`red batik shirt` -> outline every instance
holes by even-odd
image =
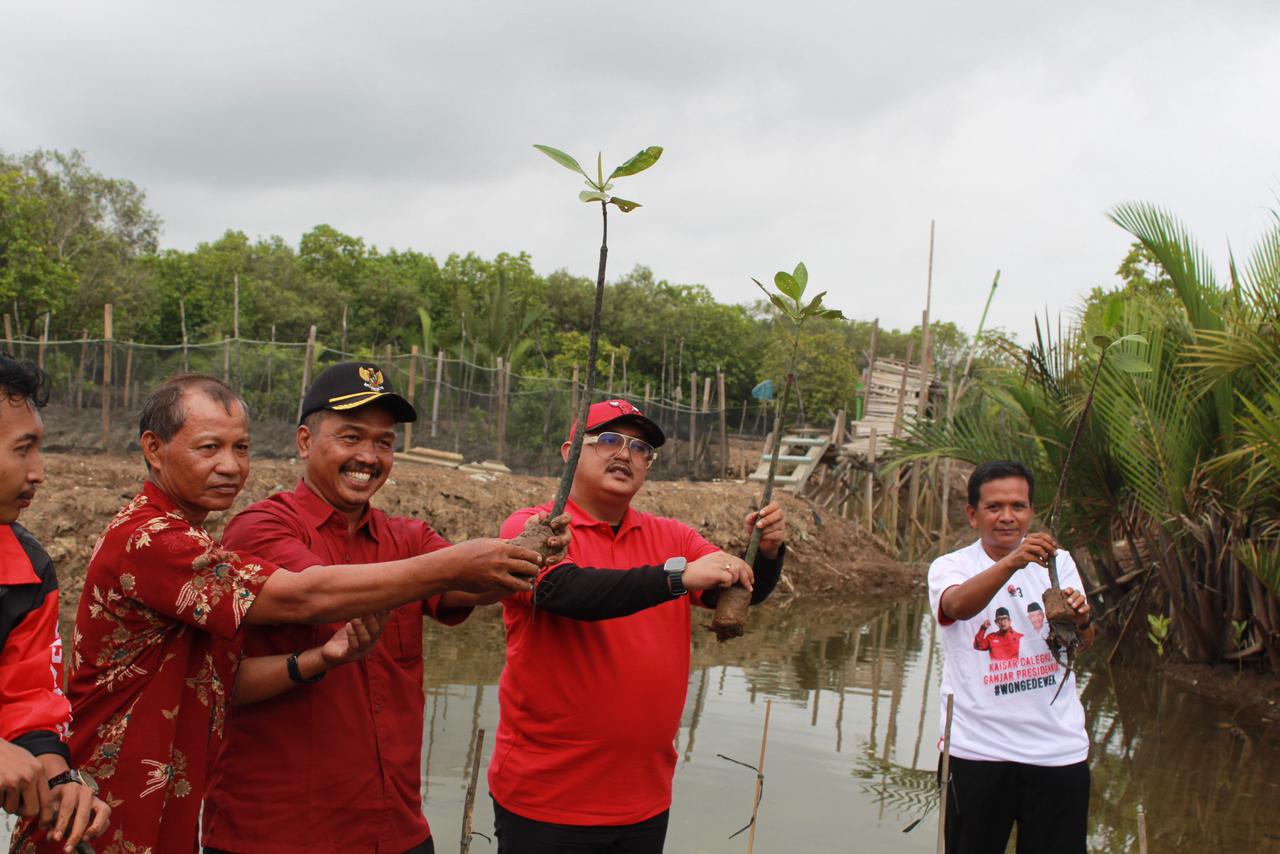
[[[266,853],[365,854],[409,851],[431,834],[423,813],[420,793],[424,719],[423,615],[451,625],[462,621],[472,609],[442,607],[437,596],[395,608],[377,644],[362,660],[332,669],[318,683],[295,686],[280,695],[235,709],[210,774],[203,819],[203,844],[222,851]],[[315,565],[370,564],[368,572],[377,573],[377,564],[435,551],[450,544],[421,519],[391,516],[370,506],[351,533],[346,518],[300,480],[295,490],[278,493],[243,510],[228,525],[223,538],[228,545],[249,550],[292,572]],[[253,626],[245,632],[245,657],[293,653],[324,644],[343,624],[313,626]]]
[[[99,854],[175,854],[196,851],[198,822],[209,754],[223,736],[227,699],[240,653],[232,644],[214,649],[214,638],[235,639],[244,616],[275,566],[223,548],[202,527],[190,524],[160,488],[150,481],[108,526],[92,553],[74,630],[68,693],[74,714],[71,749],[74,765],[89,772],[100,785],[100,797],[112,807],[110,827],[93,845]],[[26,834],[15,842],[14,851],[62,851],[39,833],[34,844]]]

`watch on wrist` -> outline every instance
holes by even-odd
[[[682,556],[669,558],[662,567],[667,576],[668,587],[670,594],[674,598],[686,595],[687,591],[684,585],[682,576],[688,561]]]
[[[48,787],[52,789],[58,786],[68,783],[76,783],[84,786],[88,788],[96,795],[99,791],[96,783],[90,775],[77,769],[69,769],[53,776],[48,781]]]
[[[293,653],[288,658],[286,664],[289,677],[295,684],[313,684],[321,680],[327,674],[323,671],[310,678],[304,678],[301,673],[299,668],[298,661],[299,653]]]

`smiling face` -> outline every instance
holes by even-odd
[[[1011,618],[1007,615],[1001,615],[996,617],[996,624],[1000,632],[1008,631],[1011,625]]]
[[[14,522],[35,497],[37,487],[44,479],[43,463],[39,448],[43,432],[42,419],[29,399],[0,395],[0,523],[6,524]]]
[[[1043,628],[1044,622],[1044,613],[1040,610],[1031,610],[1027,612],[1029,620],[1034,630],[1038,632]]]
[[[632,498],[645,483],[649,469],[633,456],[625,444],[610,455],[598,450],[601,446],[584,447],[577,466],[571,495],[576,502],[601,521],[620,522]],[[607,426],[608,431],[634,438],[646,439],[643,430],[631,424],[616,422]],[[567,460],[570,442],[562,444],[562,458]]]
[[[966,510],[971,526],[979,532],[984,548],[989,556],[998,560],[1011,552],[1026,535],[1034,514],[1029,493],[1029,485],[1025,479],[1014,476],[990,480],[980,486],[978,506],[968,505]]]
[[[394,461],[396,419],[388,409],[376,404],[344,412],[323,411],[310,416],[298,429],[296,438],[299,455],[305,462],[304,479],[311,489],[354,524],[362,514],[370,499],[387,480]]]
[[[242,405],[236,400],[225,406],[198,389],[190,389],[182,394],[183,424],[167,442],[150,430],[143,432],[139,440],[151,471],[151,479],[172,499],[183,516],[194,524],[201,524],[209,513],[229,508],[243,487],[248,475],[249,436],[247,415]]]

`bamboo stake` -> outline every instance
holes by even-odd
[[[579,410],[579,366],[575,364],[573,368],[571,386],[571,412],[576,414]]]
[[[45,352],[49,336],[50,312],[46,311],[44,315],[43,331],[38,345],[37,356],[37,366],[43,370],[45,361]]]
[[[16,355],[14,346],[13,335],[12,322],[10,314],[5,313],[3,317],[4,333],[6,348],[7,353]]]
[[[767,698],[759,761],[757,768],[757,776],[750,830],[748,835],[747,854],[752,854],[756,829],[758,813],[763,791],[765,758],[772,700]]]
[[[503,381],[506,367],[506,363],[502,357],[498,357],[496,379],[497,388],[496,413],[496,459],[503,460],[505,453],[506,401],[506,395]]]
[[[953,715],[954,695],[949,693],[947,697],[946,713],[944,731],[944,744],[942,762],[940,806],[937,840],[937,854],[945,854],[945,832],[949,787],[950,757],[950,743]]]
[[[698,377],[696,371],[690,374],[690,387],[691,391],[689,425],[689,458],[695,478],[697,473],[696,458],[696,419],[698,407],[698,392],[697,381]]]
[[[717,383],[719,406],[719,440],[722,458],[721,479],[728,479],[729,463],[729,451],[727,435],[725,385],[723,370],[717,369]]]
[[[420,348],[416,344],[411,346],[411,357],[409,367],[407,397],[412,406],[415,396],[416,370]],[[412,447],[412,440],[413,422],[405,422],[404,427],[404,449],[407,453]]]
[[[103,326],[104,330],[103,351],[103,362],[101,392],[102,432],[102,446],[104,451],[108,449],[110,432],[112,387],[112,356],[113,320],[112,303],[105,303],[103,311]]]
[[[709,375],[705,377],[702,395],[702,412],[705,414],[710,412],[711,394],[713,378]]]
[[[130,396],[132,373],[133,349],[132,340],[127,343],[123,389],[123,400],[122,404],[124,409],[128,410],[131,402]]]
[[[224,363],[223,368],[223,382],[230,384],[230,337],[224,335],[223,346]]]
[[[1147,854],[1148,850],[1146,820],[1144,805],[1140,804],[1137,807],[1137,820],[1138,832],[1139,854]]]
[[[477,787],[478,775],[482,751],[485,738],[485,729],[478,729],[476,736],[469,782],[465,797],[463,819],[460,843],[460,854],[468,854],[473,836],[472,829],[472,817]]]
[[[83,329],[82,332],[80,357],[76,378],[75,393],[74,397],[76,410],[81,410],[83,402],[83,386],[87,355],[88,344],[87,333],[88,329]]]
[[[233,277],[234,286],[233,321],[233,336],[235,340],[235,374],[237,387],[243,384],[240,365],[240,290],[238,272]]]
[[[267,350],[266,371],[266,386],[268,399],[271,399],[271,395],[273,382],[273,362],[274,346],[276,342],[276,325],[272,324],[270,328],[270,344]]]
[[[310,383],[310,376],[316,340],[316,325],[311,325],[309,330],[304,360],[302,380],[297,412],[296,421],[301,422],[303,402]]]
[[[189,361],[189,346],[185,310],[185,297],[179,297],[180,320],[180,324],[182,339],[183,366],[183,373],[190,372]]]
[[[436,362],[435,381],[432,403],[431,436],[434,439],[437,435],[439,414],[440,392],[443,374],[444,353],[443,349],[438,349]]]

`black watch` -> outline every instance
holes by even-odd
[[[86,773],[76,769],[69,769],[54,776],[48,780],[48,787],[52,789],[58,786],[68,783],[76,783],[84,786],[88,788],[96,795],[98,791],[97,783]]]
[[[682,576],[688,562],[684,556],[671,557],[664,563],[663,568],[667,576],[668,588],[670,593],[673,598],[686,595],[687,591],[684,585]]]
[[[304,678],[301,674],[298,664],[298,659],[299,653],[293,653],[288,658],[286,664],[289,677],[295,684],[313,684],[321,680],[326,675],[326,671],[322,671],[314,677],[308,678]]]

